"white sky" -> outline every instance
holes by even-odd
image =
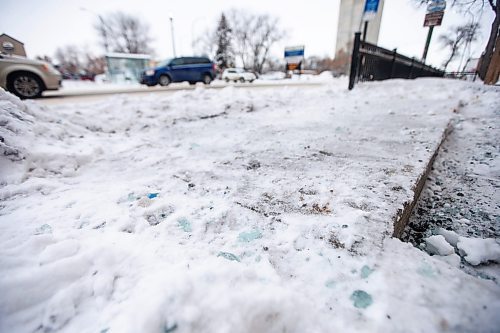
[[[244,9],[257,13],[266,13],[279,17],[281,26],[288,34],[287,38],[278,44],[273,51],[273,56],[282,57],[284,45],[305,45],[306,56],[316,55],[333,57],[336,37],[338,14],[340,0],[314,0],[304,1],[288,0],[284,1],[268,0],[131,0],[0,0],[0,33],[6,33],[24,42],[29,57],[46,54],[52,56],[57,47],[72,44],[89,49],[95,53],[101,53],[93,26],[98,14],[104,15],[110,12],[119,10],[139,16],[150,25],[150,31],[154,41],[152,45],[160,59],[172,56],[169,14],[174,16],[177,55],[192,55],[192,39],[200,35],[207,27],[214,25],[221,12],[234,8]],[[379,45],[391,49],[397,47],[399,52],[409,56],[421,57],[428,29],[422,26],[425,13],[425,8],[418,9],[412,5],[412,0],[386,0],[384,10],[379,40]],[[451,27],[468,21],[465,17],[447,10],[441,27],[435,27],[428,60],[432,65],[440,66],[445,55],[437,41],[439,35]],[[472,50],[473,56],[478,56],[485,46],[494,13],[487,7],[481,19],[482,35]],[[81,6],[95,13],[81,10]],[[457,69],[451,66],[451,70]]]

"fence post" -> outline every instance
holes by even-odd
[[[412,79],[412,77],[414,65],[415,58],[413,57],[412,56],[411,62],[410,71],[409,69],[408,79]]]
[[[354,86],[357,79],[360,64],[359,63],[359,57],[360,39],[361,35],[360,31],[355,33],[353,49],[351,60],[351,63],[349,81],[349,85],[347,89],[352,90]]]
[[[390,79],[394,78],[395,72],[397,53],[397,48],[393,49],[393,57],[391,66],[391,70]]]

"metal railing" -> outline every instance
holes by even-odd
[[[383,80],[395,78],[412,79],[420,77],[444,77],[445,72],[427,65],[421,61],[398,54],[396,49],[391,51],[370,43],[361,41],[361,33],[355,33],[354,46],[351,61],[351,65],[349,83],[349,90],[353,89],[354,85],[360,81],[368,81]]]

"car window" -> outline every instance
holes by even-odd
[[[236,70],[234,69],[230,69],[229,68],[228,73],[236,73]]]
[[[168,66],[172,59],[168,58],[170,59],[167,59],[158,63],[157,66],[158,67],[164,67]]]
[[[170,65],[174,66],[183,65],[184,63],[184,59],[182,58],[176,58],[171,61]]]

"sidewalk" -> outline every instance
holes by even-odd
[[[221,89],[196,89],[159,97],[115,96],[101,103],[44,107],[36,102],[22,103],[6,95],[0,95],[0,108],[7,130],[2,128],[0,190],[2,209],[0,219],[0,331],[19,332],[40,329],[61,332],[91,331],[120,332],[424,332],[461,331],[492,332],[499,326],[500,288],[495,282],[473,277],[391,236],[398,211],[413,198],[417,179],[423,174],[458,106],[457,96],[480,94],[483,101],[498,101],[498,91],[473,84],[439,79],[398,80],[360,85],[349,93],[342,80],[308,90],[292,87],[261,90]]]

